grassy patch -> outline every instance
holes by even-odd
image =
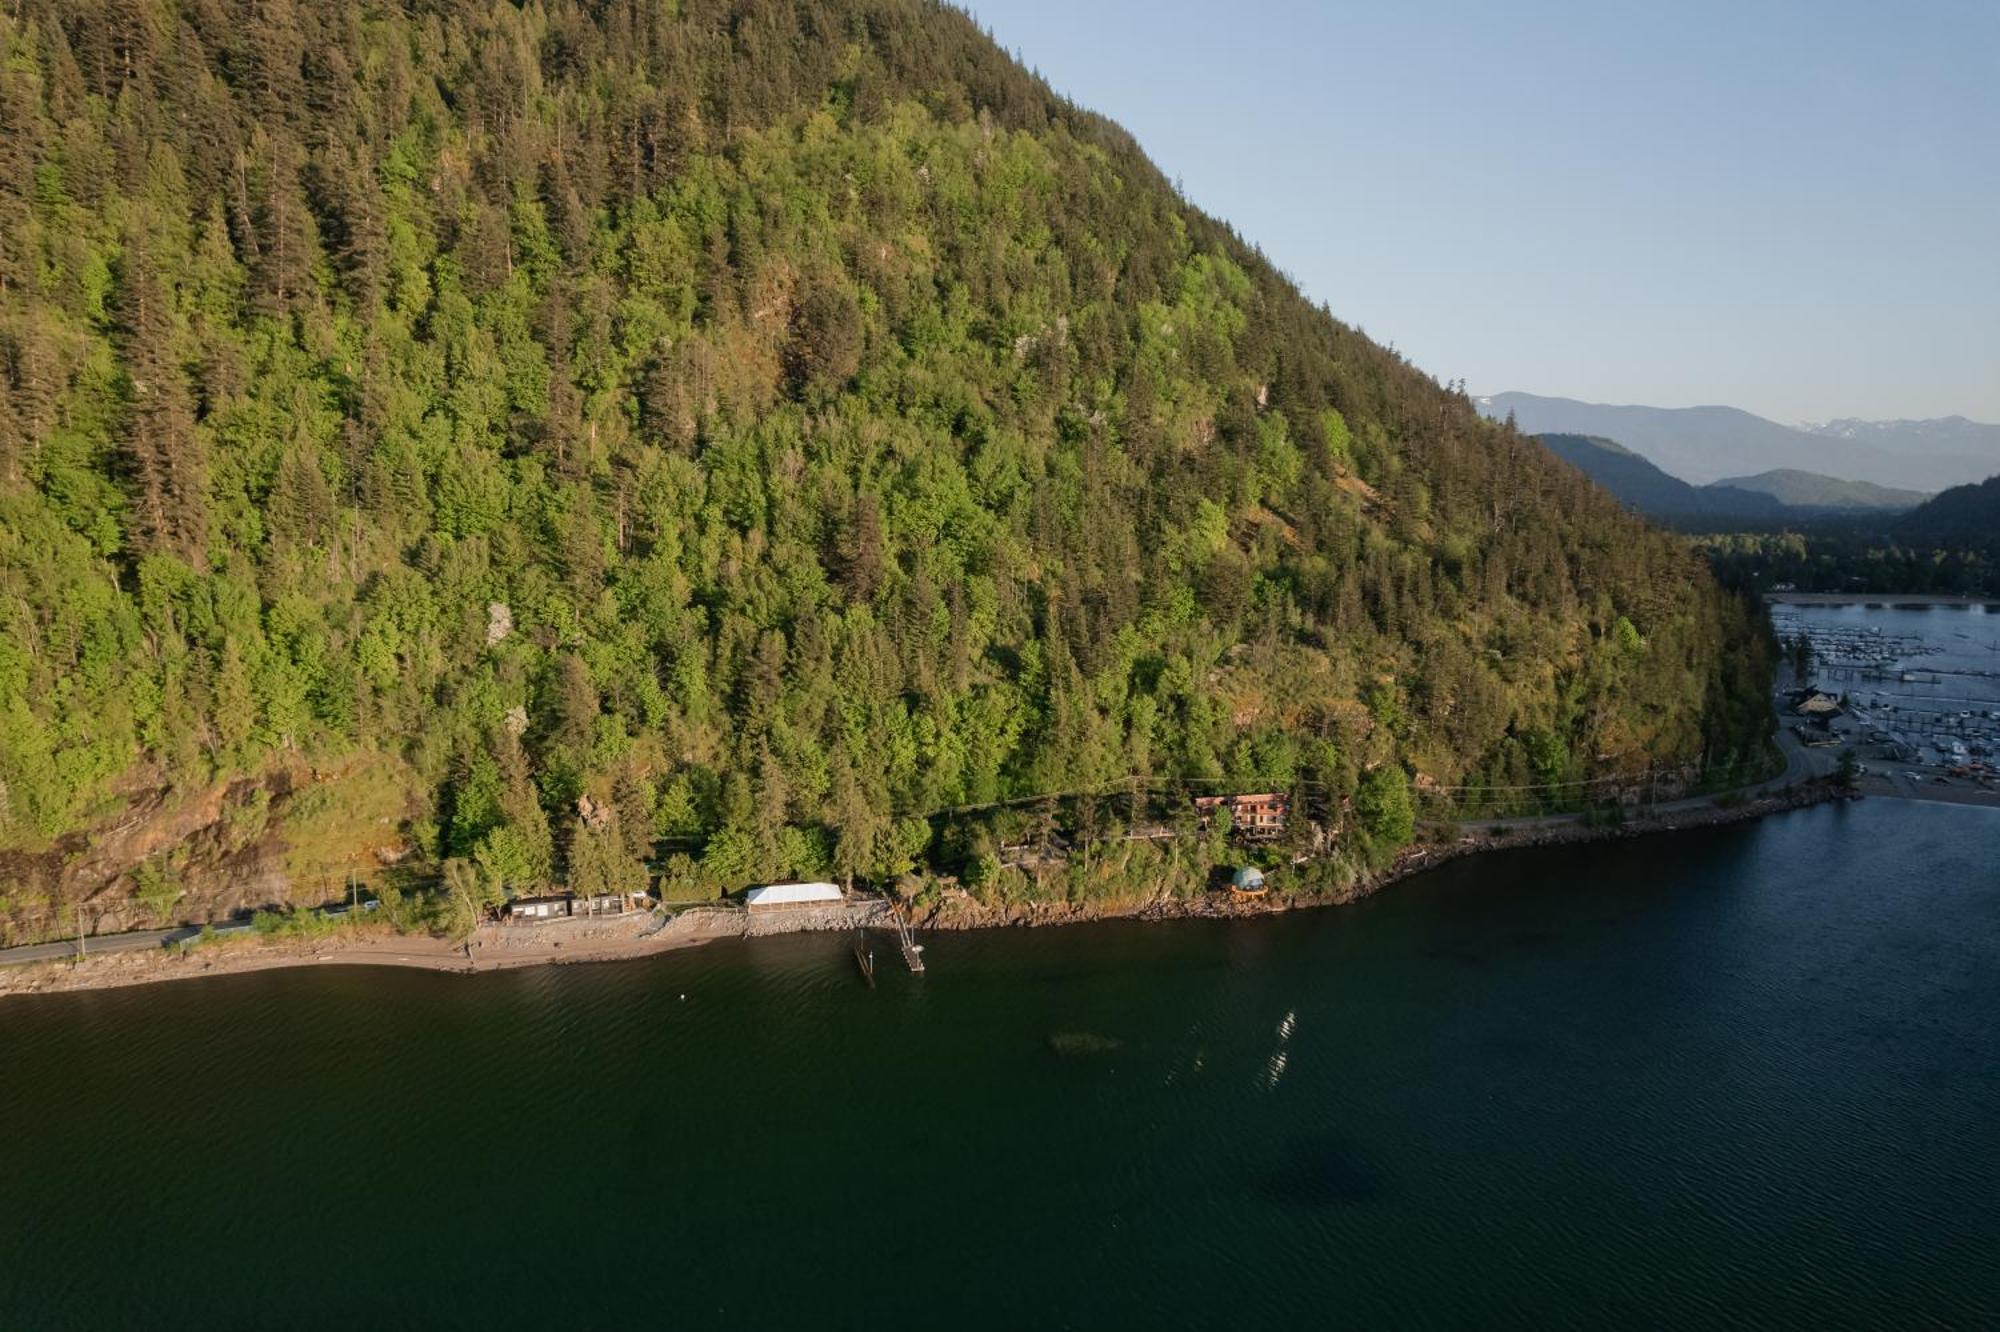
[[[400,761],[379,755],[364,759],[344,773],[302,789],[282,803],[277,829],[285,844],[284,864],[295,888],[324,899],[343,894],[350,873],[367,883],[381,874],[375,850],[402,841],[398,830],[409,813],[409,793],[415,783]]]

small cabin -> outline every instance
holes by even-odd
[[[535,923],[569,917],[572,913],[574,898],[569,894],[558,894],[513,899],[506,904],[504,910],[507,919],[527,923]]]
[[[775,884],[752,888],[745,893],[744,901],[747,909],[753,913],[838,905],[845,899],[838,885],[824,882]]]

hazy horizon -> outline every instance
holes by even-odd
[[[1902,12],[1842,0],[1742,8],[1709,0],[1668,10],[1618,12],[1574,0],[1496,12],[1467,0],[1310,6],[1249,0],[1224,23],[1194,0],[1104,0],[1087,7],[1032,0],[967,0],[976,18],[1068,97],[1123,124],[1196,205],[1228,221],[1328,308],[1441,379],[1465,379],[1476,395],[1508,391],[1656,407],[1731,405],[1786,424],[1842,419],[2000,418],[2000,174],[1971,166],[2000,160],[2000,7],[1959,1]]]
[[[1662,402],[1616,401],[1588,398],[1573,394],[1542,392],[1517,387],[1482,389],[1468,386],[1467,392],[1478,402],[1512,394],[1556,400],[1574,401],[1592,406],[1620,409],[1630,408],[1675,411],[1720,409],[1745,411],[1776,424],[1799,429],[1811,429],[1844,421],[1857,420],[1886,424],[1948,420],[1963,420],[1982,425],[2000,425],[2000,421],[1990,421],[1960,413],[1946,412],[1924,416],[1862,417],[1851,415],[1788,419],[1754,411],[1737,403],[1713,401]]]

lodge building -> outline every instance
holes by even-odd
[[[1246,838],[1254,840],[1275,838],[1283,833],[1289,811],[1289,799],[1284,793],[1253,793],[1196,797],[1194,804],[1204,828],[1209,825],[1217,809],[1226,808],[1229,812],[1231,830]]]

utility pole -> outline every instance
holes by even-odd
[[[86,948],[81,903],[76,904],[76,911],[78,938],[78,960],[82,961],[86,955]]]

